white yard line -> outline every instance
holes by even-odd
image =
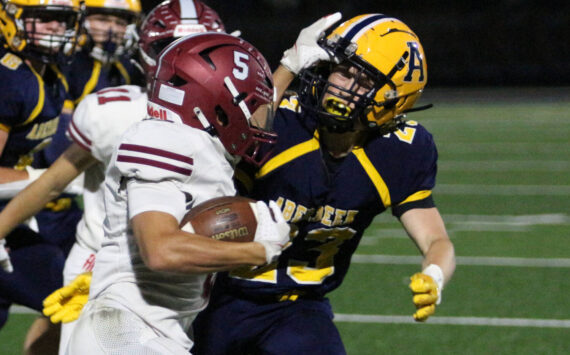
[[[500,160],[471,161],[465,160],[458,161],[450,160],[443,160],[438,163],[438,171],[467,171],[502,172],[512,172],[516,171],[521,172],[566,172],[570,171],[570,161],[562,160],[504,160],[506,161]]]
[[[570,195],[570,185],[507,185],[457,184],[438,184],[433,191],[438,195],[499,195],[503,196],[507,195],[518,196],[566,196]]]
[[[473,223],[479,224],[528,225],[561,225],[570,224],[570,215],[562,213],[552,213],[550,214],[511,215],[485,215],[463,214],[444,214],[443,217],[446,223],[468,224]],[[396,219],[389,213],[385,213],[378,216],[374,219],[373,224],[388,223],[398,223]]]
[[[435,316],[431,317],[424,323],[416,323],[411,316],[393,316],[371,315],[345,314],[335,313],[333,321],[337,322],[368,323],[393,324],[422,324],[457,325],[484,326],[518,327],[563,328],[570,328],[570,320],[544,319],[508,318],[465,317],[445,317]]]
[[[570,268],[570,259],[566,258],[526,258],[504,257],[463,257],[460,256],[456,258],[456,265],[485,266],[503,266],[526,267],[561,268]],[[417,265],[421,264],[422,256],[405,256],[383,255],[369,255],[355,254],[352,258],[352,263],[367,264],[387,264],[410,265]]]
[[[368,323],[391,324],[428,324],[451,325],[498,326],[533,327],[566,328],[570,328],[570,320],[542,319],[506,318],[467,317],[446,317],[436,316],[430,317],[426,323],[416,323],[411,316],[377,315],[346,314],[335,313],[334,318],[334,322]],[[36,311],[23,306],[12,306],[9,313],[20,314],[40,314]]]
[[[538,156],[536,155],[546,154],[545,157],[550,157],[553,152],[557,152],[570,151],[570,144],[567,142],[550,143],[546,142],[463,142],[446,142],[444,141],[437,145],[442,157],[446,153],[460,154],[475,153],[480,154],[485,153],[500,154],[504,155],[509,154],[525,155]]]

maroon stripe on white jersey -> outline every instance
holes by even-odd
[[[159,168],[175,172],[186,176],[190,176],[193,170],[184,168],[163,162],[158,161],[150,159],[139,157],[135,157],[122,155],[118,155],[117,161],[122,162],[138,164]]]
[[[179,154],[167,151],[161,149],[144,146],[141,145],[129,144],[124,143],[119,146],[119,151],[129,152],[127,151],[142,153],[151,155],[155,155],[161,157],[179,161],[188,164],[193,165],[193,159],[189,157]]]
[[[81,146],[85,150],[90,152],[91,150],[92,141],[85,136],[77,127],[73,121],[72,120],[70,125],[69,125],[66,134],[72,138],[74,142]]]

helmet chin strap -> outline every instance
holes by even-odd
[[[231,80],[227,75],[224,79],[224,83],[225,83],[227,88],[230,92],[233,98],[233,103],[238,105],[241,109],[249,123],[251,116],[252,116],[244,100],[244,96],[240,94]]]
[[[200,108],[198,107],[194,107],[193,111],[204,128],[205,131],[211,134],[213,133],[213,127],[212,127]]]

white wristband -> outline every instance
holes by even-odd
[[[442,269],[437,265],[435,264],[429,264],[422,272],[422,273],[431,277],[436,283],[438,287],[438,299],[436,303],[438,305],[441,303],[443,286],[444,286],[444,277]]]
[[[431,277],[437,284],[440,291],[443,290],[444,282],[444,278],[442,269],[437,265],[435,264],[430,264],[421,272]]]
[[[30,166],[26,166],[26,168],[25,168],[28,174],[28,179],[30,183],[36,180],[40,177],[42,173],[46,171],[46,169],[35,169]]]

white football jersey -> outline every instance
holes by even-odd
[[[73,141],[91,153],[100,163],[89,168],[85,173],[83,198],[84,204],[84,214],[77,227],[76,243],[95,252],[99,249],[104,236],[103,227],[104,215],[103,190],[104,172],[111,158],[114,148],[127,128],[134,123],[143,120],[147,115],[147,94],[138,86],[126,85],[106,89],[87,95],[80,103],[75,111],[67,132]]]
[[[147,211],[158,211],[172,214],[179,222],[192,206],[218,196],[236,195],[233,183],[233,168],[227,158],[227,153],[220,141],[206,132],[179,123],[150,119],[131,126],[125,133],[112,158],[105,179],[105,205],[107,217],[104,224],[105,240],[97,255],[91,287],[90,296],[118,302],[136,314],[162,334],[188,348],[192,344],[186,333],[196,314],[206,306],[208,299],[206,288],[211,281],[209,275],[180,274],[155,272],[147,268],[142,259],[130,227],[130,221],[135,215]]]

